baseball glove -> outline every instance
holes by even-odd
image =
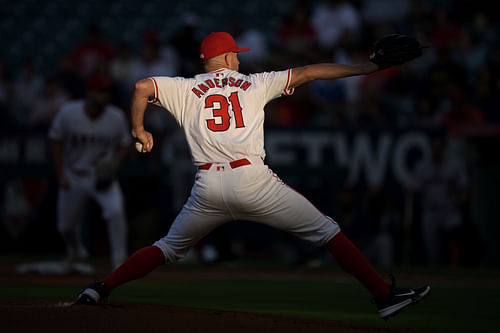
[[[383,37],[376,41],[374,48],[369,60],[378,65],[379,70],[385,69],[393,66],[402,64],[412,60],[422,55],[422,49],[424,48],[416,38],[400,34],[392,34]]]
[[[95,188],[98,191],[105,191],[109,189],[115,178],[116,174],[116,167],[113,162],[99,165],[96,169]]]

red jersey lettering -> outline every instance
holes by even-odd
[[[196,88],[192,88],[192,91],[199,99],[204,93],[199,90]]]
[[[199,88],[205,93],[210,89],[205,85],[203,84],[199,84],[198,87]]]
[[[251,84],[251,82],[247,81],[245,81],[241,86],[240,88],[245,91],[247,90],[247,89]]]

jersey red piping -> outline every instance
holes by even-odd
[[[291,79],[291,75],[292,69],[289,69],[288,72],[287,82],[285,87],[284,90],[284,94],[287,95],[291,95],[293,93],[294,89],[292,87],[291,89],[288,87]],[[289,89],[290,91],[290,92],[288,91]]]
[[[155,88],[155,92],[154,101],[153,99],[152,103],[157,103],[159,102],[158,97],[158,86],[156,80],[152,77],[149,78],[153,81]]]

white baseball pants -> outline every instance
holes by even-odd
[[[329,217],[324,215],[303,196],[285,184],[264,164],[260,158],[248,158],[251,164],[232,168],[229,163],[213,163],[208,170],[198,170],[190,196],[183,208],[174,221],[167,235],[153,244],[163,251],[167,262],[174,262],[184,257],[188,250],[215,228],[227,222],[234,220],[242,220],[262,223],[290,233],[300,238],[314,243],[318,246],[323,246],[340,231],[338,224]]]
[[[117,267],[128,257],[127,248],[127,228],[125,212],[123,202],[123,196],[118,181],[114,181],[108,190],[104,191],[97,191],[94,187],[94,177],[90,176],[78,176],[74,175],[67,173],[71,188],[68,190],[59,190],[57,208],[58,221],[57,226],[58,230],[66,244],[68,256],[78,258],[81,254],[86,252],[80,233],[81,233],[82,213],[87,199],[91,198],[97,202],[101,209],[103,218],[107,223],[111,255],[111,261],[113,268]]]

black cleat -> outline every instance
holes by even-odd
[[[75,304],[84,305],[96,305],[101,303],[105,303],[107,296],[105,283],[101,281],[97,281],[91,283],[85,288],[80,291],[77,297]]]
[[[415,288],[402,288],[396,287],[395,280],[393,276],[392,278],[391,291],[389,295],[384,297],[380,297],[374,298],[374,303],[376,304],[381,318],[387,320],[388,318],[396,315],[405,308],[412,304],[416,304],[417,303],[430,293],[431,286],[427,285]]]

